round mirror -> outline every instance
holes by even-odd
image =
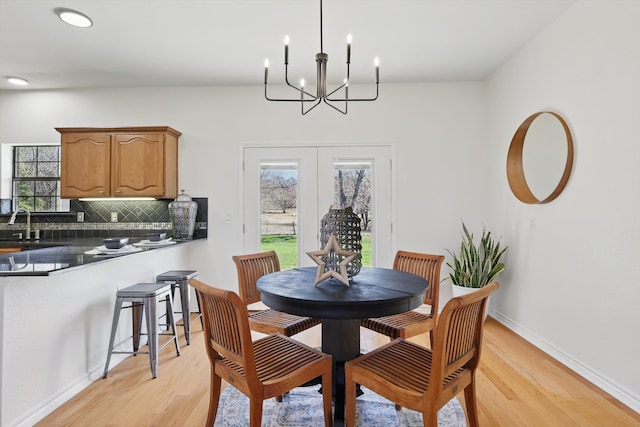
[[[568,181],[573,163],[573,143],[570,131],[564,119],[556,113],[550,112],[538,112],[528,117],[520,126],[515,133],[510,145],[507,158],[507,177],[512,192],[520,201],[530,204],[540,204],[547,203],[553,200],[562,192]]]

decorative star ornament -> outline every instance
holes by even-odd
[[[328,278],[332,277],[340,281],[350,287],[347,271],[347,266],[357,255],[356,253],[344,250],[340,246],[334,233],[332,233],[324,249],[316,251],[306,252],[318,266],[317,274],[315,284],[317,286],[321,282]],[[331,268],[326,269],[325,257],[331,257],[338,255],[345,257],[338,265],[340,272],[336,271]]]

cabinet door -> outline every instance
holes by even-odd
[[[62,135],[61,144],[61,197],[66,198],[95,197],[110,197],[110,147],[111,135],[96,133],[71,133]]]
[[[164,134],[115,134],[112,146],[112,195],[118,197],[162,197],[164,193]]]

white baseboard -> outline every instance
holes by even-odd
[[[507,317],[489,307],[489,315],[527,341],[590,382],[615,398],[633,410],[640,413],[640,396],[612,381],[568,354],[560,350],[556,347],[515,322]]]
[[[31,427],[61,406],[66,402],[83,390],[96,380],[102,377],[104,365],[91,371],[88,375],[73,383],[46,402],[38,409],[15,423],[7,427]],[[111,369],[126,359],[127,355],[122,355],[114,354],[111,359],[110,368]]]

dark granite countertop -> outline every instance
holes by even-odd
[[[102,238],[88,238],[68,241],[56,241],[43,239],[36,241],[0,241],[0,247],[22,247],[23,251],[0,254],[0,277],[7,276],[45,276],[70,269],[106,261],[111,259],[135,255],[145,251],[154,250],[159,250],[203,239],[196,239],[184,241],[178,241],[174,244],[165,246],[144,246],[140,247],[133,245],[140,242],[144,238],[131,238],[129,243],[132,247],[141,249],[137,251],[126,251],[120,254],[113,254],[105,255],[93,253],[95,248],[103,245]]]

